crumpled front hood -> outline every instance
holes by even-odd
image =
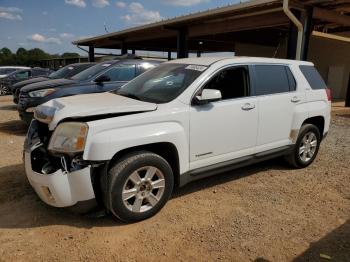
[[[56,79],[40,82],[27,85],[20,90],[23,92],[29,92],[37,90],[45,89],[50,88],[62,87],[67,85],[71,85],[77,83],[78,81],[70,79],[66,79],[62,78],[63,79]]]
[[[72,118],[72,119],[105,115],[113,115],[127,113],[153,111],[157,109],[157,104],[140,101],[122,96],[107,92],[106,93],[92,94],[80,95],[55,99],[52,100],[36,108],[36,118],[40,121],[42,121],[41,117],[45,118],[45,111],[54,113],[52,121],[49,124],[49,129],[53,130],[60,121],[67,118]]]

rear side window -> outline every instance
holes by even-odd
[[[265,95],[295,91],[296,89],[296,83],[293,75],[288,66],[280,65],[255,65],[256,89],[256,95]]]
[[[299,67],[304,76],[307,80],[312,89],[326,89],[327,87],[326,83],[324,81],[319,73],[314,66],[301,65]]]

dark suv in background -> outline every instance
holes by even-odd
[[[17,104],[18,103],[19,93],[21,88],[27,85],[31,84],[50,80],[55,79],[65,78],[69,78],[81,72],[94,65],[96,64],[94,63],[74,63],[76,64],[71,64],[61,68],[58,70],[46,76],[37,77],[22,81],[15,84],[11,86],[11,91],[14,97],[13,101]]]
[[[95,65],[83,71],[69,79],[59,79],[31,84],[26,86],[21,89],[19,98],[18,109],[20,118],[29,124],[33,116],[33,111],[35,107],[48,101],[57,98],[81,94],[95,93],[99,93],[118,89],[131,80],[142,73],[159,65],[162,62],[158,61],[137,59],[122,59],[118,60],[105,61]]]
[[[30,68],[28,69],[23,69],[17,70],[0,79],[0,95],[5,95],[10,94],[12,87],[15,83],[35,77],[44,76],[48,76],[52,71],[52,70],[44,68]]]

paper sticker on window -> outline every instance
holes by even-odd
[[[207,68],[206,66],[196,65],[188,65],[186,68],[186,69],[198,71],[202,72],[206,70]]]
[[[107,67],[111,65],[112,64],[102,64],[103,67]]]

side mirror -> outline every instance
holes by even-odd
[[[102,84],[103,82],[107,82],[111,81],[110,77],[109,77],[105,75],[101,75],[95,79],[95,82],[99,84]]]
[[[220,90],[212,89],[203,89],[201,95],[196,96],[194,100],[195,104],[200,105],[206,104],[212,102],[218,101],[221,100],[222,97],[221,92]]]

